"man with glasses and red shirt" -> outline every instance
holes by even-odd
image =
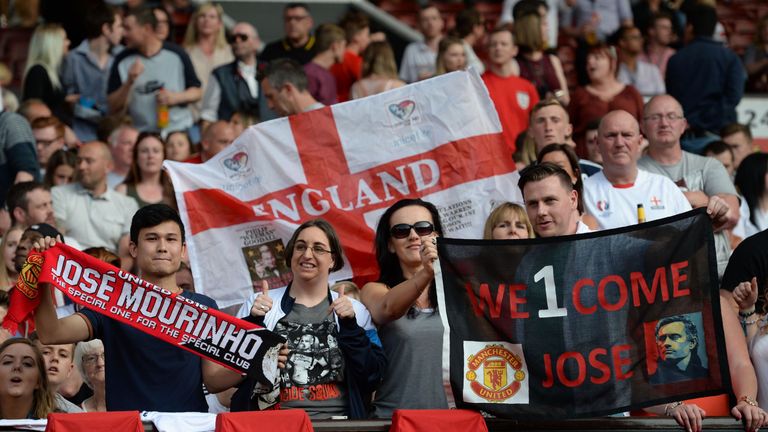
[[[259,85],[257,79],[257,54],[261,44],[256,28],[248,23],[240,22],[233,27],[230,41],[235,60],[234,62],[215,68],[203,98],[201,117],[205,124],[221,120],[229,120],[235,112],[248,113],[258,117],[259,111]]]
[[[315,54],[315,38],[310,33],[314,25],[314,21],[310,13],[308,5],[304,3],[289,3],[285,6],[283,15],[285,36],[283,39],[271,42],[267,45],[261,54],[259,59],[263,62],[269,62],[281,58],[289,58],[298,62],[303,65],[311,61]]]

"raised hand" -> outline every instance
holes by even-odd
[[[733,297],[741,311],[748,311],[753,309],[758,297],[757,277],[753,277],[751,281],[747,282],[742,282],[733,290]]]
[[[339,319],[346,318],[355,318],[355,313],[353,305],[349,297],[345,295],[343,288],[339,293],[339,296],[333,302],[330,307],[331,311],[335,313]]]
[[[267,280],[262,280],[262,290],[261,295],[257,296],[251,309],[251,316],[258,317],[264,317],[272,308],[273,302],[269,295],[269,286]]]

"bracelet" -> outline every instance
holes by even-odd
[[[746,318],[752,316],[754,313],[755,315],[755,309],[753,306],[750,311],[747,312],[739,311],[739,316],[742,317]]]
[[[671,411],[680,406],[684,404],[685,403],[681,401],[677,401],[677,402],[670,403],[665,406],[665,408],[664,412],[666,416],[671,416]]]
[[[746,317],[742,317],[740,318],[740,322],[744,325],[753,325],[760,321],[760,317],[758,317],[760,316],[756,317],[751,320],[747,320]]]
[[[744,402],[749,405],[754,406],[758,406],[758,404],[755,399],[745,395],[745,396],[740,397],[738,400],[738,402]]]

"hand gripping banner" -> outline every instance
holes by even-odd
[[[587,234],[544,239],[491,241],[439,239],[438,301],[445,331],[443,359],[446,383],[459,408],[481,409],[499,417],[527,417],[568,418],[604,415],[667,402],[722,393],[730,388],[720,311],[712,228],[703,208],[669,218],[626,228]]]
[[[49,283],[63,292],[76,303],[186,350],[240,373],[245,373],[263,384],[273,384],[277,376],[277,360],[279,347],[285,340],[266,329],[203,305],[150,283],[61,243],[57,244],[42,254],[43,260],[38,279],[39,283]],[[40,262],[38,258],[28,258],[28,262]],[[29,256],[41,256],[34,250]]]
[[[273,289],[288,284],[292,275],[284,263],[285,244],[297,227],[306,220],[321,217],[333,222],[344,249],[345,267],[330,276],[336,280],[354,278],[359,285],[374,278],[378,272],[373,254],[374,230],[381,214],[398,199],[420,197],[438,206],[446,235],[461,238],[479,238],[488,215],[498,201],[522,201],[517,186],[518,175],[503,137],[497,113],[479,76],[472,71],[451,73],[376,95],[266,122],[248,128],[233,144],[202,165],[166,161],[164,165],[171,177],[186,232],[189,254],[195,277],[195,286],[225,307],[242,303],[265,279]]]

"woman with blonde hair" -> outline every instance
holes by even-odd
[[[48,379],[45,366],[45,362],[40,351],[34,343],[25,338],[13,338],[7,340],[0,345],[0,419],[44,419],[55,410],[55,404],[53,396],[49,389]]]
[[[569,103],[570,97],[567,83],[562,64],[557,56],[545,52],[547,45],[547,26],[543,25],[543,21],[538,14],[527,14],[515,20],[514,31],[514,39],[519,48],[519,53],[516,58],[520,68],[520,76],[530,81],[534,84],[541,99],[549,97],[556,97],[565,107]]]
[[[483,240],[517,239],[535,238],[535,234],[532,225],[529,220],[525,209],[519,205],[509,202],[504,202],[496,207],[487,218],[484,228]]]
[[[372,42],[363,53],[362,79],[354,83],[351,88],[350,93],[352,99],[357,99],[372,95],[403,86],[406,84],[398,78],[397,68],[391,46],[386,42]]]
[[[17,246],[24,230],[22,226],[16,225],[9,229],[2,238],[0,245],[0,251],[2,254],[2,263],[0,263],[0,290],[7,291],[15,284],[18,275],[15,269],[14,260]]]
[[[207,88],[207,84],[213,70],[217,67],[234,61],[234,57],[226,39],[223,21],[223,9],[218,5],[209,2],[201,5],[192,16],[186,32],[183,45],[190,58],[196,74],[202,85],[201,89],[204,95]],[[193,105],[193,115],[197,121],[202,105],[202,99]]]
[[[65,102],[69,101],[74,102],[79,96],[71,94],[68,98],[59,78],[60,70],[64,57],[68,51],[70,42],[61,24],[50,24],[42,24],[37,27],[31,38],[23,82],[22,102],[29,99],[40,99],[50,108],[56,117],[66,122],[71,116]]]
[[[465,48],[462,40],[455,37],[450,36],[442,38],[438,47],[438,53],[436,59],[436,71],[435,75],[440,75],[446,73],[465,69],[467,66],[467,57]]]

